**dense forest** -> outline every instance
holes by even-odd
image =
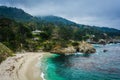
[[[85,41],[89,39],[90,39],[97,42],[98,41],[101,39],[110,39],[118,37],[120,37],[120,30],[114,29],[113,28],[101,27],[93,26],[78,24],[63,18],[55,16],[40,16],[34,17],[31,15],[25,12],[21,9],[17,9],[17,8],[1,6],[0,9],[0,41],[14,51],[18,51],[24,49],[24,50],[35,51],[40,49],[47,50],[45,51],[52,49],[55,45],[68,46],[65,44],[70,44],[72,40],[73,41]]]

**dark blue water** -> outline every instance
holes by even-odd
[[[75,55],[69,56],[60,56],[52,54],[48,56],[44,57],[42,65],[42,69],[45,75],[46,76],[44,76],[46,80],[120,80],[120,44],[109,44],[104,46],[102,45],[94,45],[97,51],[95,54],[87,55],[82,54],[80,53]],[[104,49],[108,50],[107,52],[103,52]]]

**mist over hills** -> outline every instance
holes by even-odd
[[[61,17],[51,15],[45,16],[33,16],[28,13],[27,14],[24,10],[16,8],[17,7],[10,7],[4,6],[0,6],[0,18],[8,18],[21,22],[30,22],[30,21],[32,22],[43,23],[43,22],[47,24],[48,23],[52,23],[52,24],[60,26],[61,25],[65,25],[71,27],[78,27],[85,30],[88,30],[88,32],[90,31],[94,32],[96,30],[98,32],[102,33],[106,33],[112,36],[117,35],[115,36],[119,36],[120,34],[120,30],[115,29],[113,28],[103,27],[95,26],[91,26],[84,24],[78,24],[76,23]],[[38,27],[40,27],[39,25]]]

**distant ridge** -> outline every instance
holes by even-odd
[[[59,23],[67,25],[76,25],[76,23],[61,17],[50,15],[46,16],[40,16],[36,17],[40,19],[41,20],[42,20],[53,23],[57,24],[56,23],[58,24]]]
[[[33,19],[33,16],[25,12],[21,9],[15,8],[17,7],[12,7],[0,6],[0,18],[5,18],[3,17],[13,19],[21,21],[29,21]]]
[[[117,35],[115,36],[120,36],[120,30],[112,28],[104,27],[95,26],[91,26],[84,24],[86,25],[82,24],[78,24],[76,23],[61,17],[51,15],[47,16],[36,16],[38,17],[34,16],[33,16],[25,12],[24,10],[13,7],[0,6],[0,18],[8,18],[13,19],[19,21],[26,22],[24,21],[30,22],[28,21],[36,22],[40,23],[38,22],[46,22],[46,24],[48,23],[52,23],[52,24],[60,26],[61,24],[71,27],[69,26],[78,27],[82,29],[80,30],[87,30],[88,32],[93,31],[91,32],[97,31],[98,33],[102,32],[100,33],[106,33],[112,36]]]

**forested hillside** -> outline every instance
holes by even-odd
[[[29,14],[25,12],[21,9],[11,7],[1,6],[0,7],[0,18],[8,18],[13,19],[19,21],[31,21],[33,18],[34,17]]]
[[[39,49],[44,49],[49,50],[54,46],[52,45],[58,44],[63,46],[67,46],[66,43],[71,43],[68,41],[80,41],[84,40],[85,41],[89,39],[90,39],[93,41],[97,42],[101,39],[110,39],[115,38],[120,36],[120,30],[114,29],[113,28],[101,27],[85,25],[75,23],[64,18],[59,17],[55,16],[44,16],[34,17],[31,15],[25,12],[21,9],[13,8],[12,7],[0,6],[0,41],[11,49],[15,51],[17,51],[23,49],[33,51]]]
[[[26,43],[26,39],[32,38],[32,35],[30,29],[22,24],[23,23],[19,23],[13,20],[7,18],[3,18],[1,19],[0,20],[0,42],[4,43],[4,44],[10,48],[15,51],[18,49],[16,48],[20,48],[20,46],[23,42],[25,44]]]

